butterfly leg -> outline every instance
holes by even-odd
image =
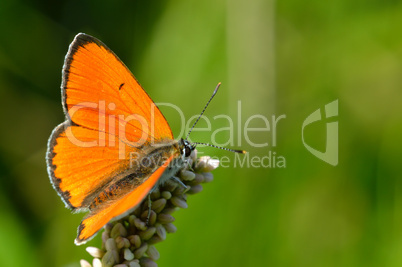
[[[190,188],[190,187],[186,185],[178,178],[174,176],[172,176],[171,179],[173,181],[177,184],[178,184],[184,188],[185,189],[184,192],[187,192]]]
[[[150,220],[151,209],[152,203],[151,196],[151,192],[148,194],[148,211],[146,223],[148,226],[149,218]],[[154,190],[150,190],[152,191]]]
[[[148,211],[146,223],[148,226],[149,218],[150,220],[151,210],[152,204],[151,195],[157,188],[155,185],[149,192],[148,195]]]
[[[187,168],[191,171],[194,172],[196,171],[192,168],[192,161],[191,163],[188,159],[187,161],[186,159],[185,164],[187,164]]]

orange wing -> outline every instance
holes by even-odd
[[[146,141],[152,140],[152,138],[159,139],[164,137],[174,139],[167,121],[148,95],[139,84],[131,72],[117,56],[98,39],[81,33],[76,36],[69,49],[63,69],[63,80],[62,85],[63,105],[67,118],[76,124],[91,129],[118,135],[123,141],[142,144]]]
[[[173,139],[170,127],[162,114],[128,69],[109,48],[95,38],[81,33],[76,36],[70,47],[65,59],[63,70],[62,93],[62,102],[67,121],[55,128],[49,140],[47,155],[48,172],[53,185],[68,207],[78,211],[83,209],[87,209],[92,200],[112,181],[124,176],[127,172],[129,164],[130,152],[140,151],[142,145],[147,145],[153,141],[166,138]]]
[[[171,161],[172,161],[174,157],[173,155],[148,178],[145,181],[145,182],[136,187],[133,191],[119,199],[110,203],[105,207],[92,212],[87,216],[84,219],[81,223],[78,229],[78,235],[75,240],[75,244],[79,245],[85,243],[91,238],[107,223],[112,219],[120,215],[121,215],[137,206],[144,198],[149,192],[152,188],[157,182]]]
[[[135,159],[135,153],[137,148],[129,146],[121,141],[114,135],[109,134],[99,135],[98,131],[82,127],[69,125],[69,122],[65,122],[56,127],[53,132],[49,141],[47,159],[48,170],[53,186],[62,198],[67,207],[75,210],[86,209],[99,192],[110,182],[126,175],[129,169],[130,161]],[[103,142],[105,145],[98,145]],[[114,142],[114,146],[110,145]]]

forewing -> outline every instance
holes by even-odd
[[[119,136],[122,140],[130,142],[135,145],[137,143],[142,144],[153,139],[169,138],[174,139],[171,130],[165,118],[148,95],[142,88],[128,68],[124,64],[109,48],[96,38],[82,33],[77,35],[69,48],[63,69],[63,80],[62,84],[63,104],[67,118],[76,124],[91,129],[106,132]]]

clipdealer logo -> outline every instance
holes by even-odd
[[[326,105],[324,110],[325,118],[322,118],[321,109],[317,109],[306,118],[303,123],[302,128],[302,141],[307,150],[315,156],[333,166],[338,166],[338,121],[331,121],[326,123],[326,149],[324,153],[312,147],[306,143],[304,137],[304,133],[305,127],[314,123],[321,120],[336,117],[338,116],[338,100],[334,101]]]

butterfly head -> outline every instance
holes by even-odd
[[[197,144],[192,143],[185,139],[180,139],[179,144],[180,149],[182,156],[184,159],[188,158],[191,154],[194,149],[195,151],[196,145]]]

